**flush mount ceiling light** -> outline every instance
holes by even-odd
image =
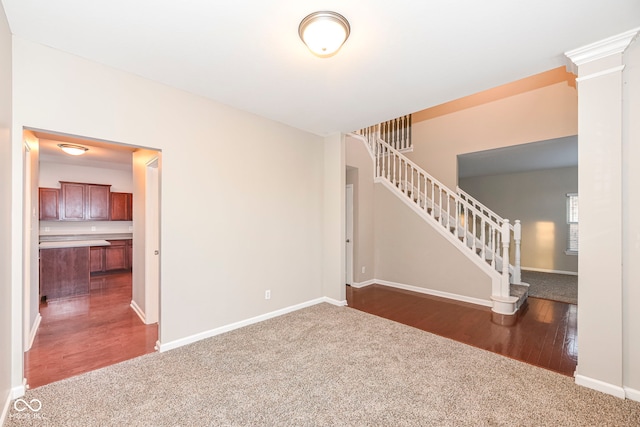
[[[84,154],[84,153],[90,149],[87,148],[79,145],[67,144],[58,144],[58,148],[59,146],[65,153],[76,156]]]
[[[350,35],[350,27],[349,23],[345,17],[335,12],[327,11],[319,11],[306,16],[300,23],[298,32],[301,39],[314,54],[320,57],[329,57],[335,55]]]

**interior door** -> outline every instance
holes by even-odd
[[[345,195],[346,194],[345,206],[346,218],[346,226],[345,257],[346,255],[345,264],[346,269],[345,280],[347,285],[351,285],[353,282],[353,185],[349,183],[346,187]]]

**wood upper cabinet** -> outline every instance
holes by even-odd
[[[39,188],[39,219],[47,221],[56,221],[60,219],[60,190],[56,188]]]
[[[66,221],[90,221],[109,220],[110,208],[110,185],[93,184],[89,184],[69,182],[61,182],[61,200],[60,219]]]
[[[110,217],[112,221],[132,221],[132,194],[128,193],[112,192],[111,195],[111,208],[110,206],[111,213]]]

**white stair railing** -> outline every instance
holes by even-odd
[[[521,224],[520,220],[515,220],[514,224],[509,224],[510,241],[511,239],[514,244],[514,249],[515,253],[514,262],[510,272],[512,273],[511,283],[517,284],[521,284]],[[484,215],[492,220],[501,227],[505,220],[500,216],[474,198],[463,190],[458,186],[456,190],[459,196],[467,203],[473,206]]]
[[[376,179],[386,180],[402,196],[407,197],[432,221],[447,230],[463,245],[500,275],[500,290],[492,296],[504,299],[510,298],[510,283],[520,283],[520,273],[519,269],[521,228],[518,219],[512,227],[508,219],[504,219],[482,205],[466,193],[460,194],[456,191],[452,191],[405,156],[397,149],[380,138],[380,124],[355,132],[363,136],[374,158],[374,174]],[[518,268],[509,265],[509,253],[512,236],[515,244],[515,257]]]
[[[377,132],[379,137],[390,145],[395,149],[402,152],[410,151],[412,147],[411,128],[412,120],[411,114],[393,119],[368,128],[362,131]]]

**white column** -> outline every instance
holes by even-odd
[[[578,68],[579,204],[579,217],[578,354],[576,383],[621,397],[626,396],[623,388],[622,253],[622,74],[624,67],[623,53],[639,32],[634,30],[570,52],[566,54]]]

